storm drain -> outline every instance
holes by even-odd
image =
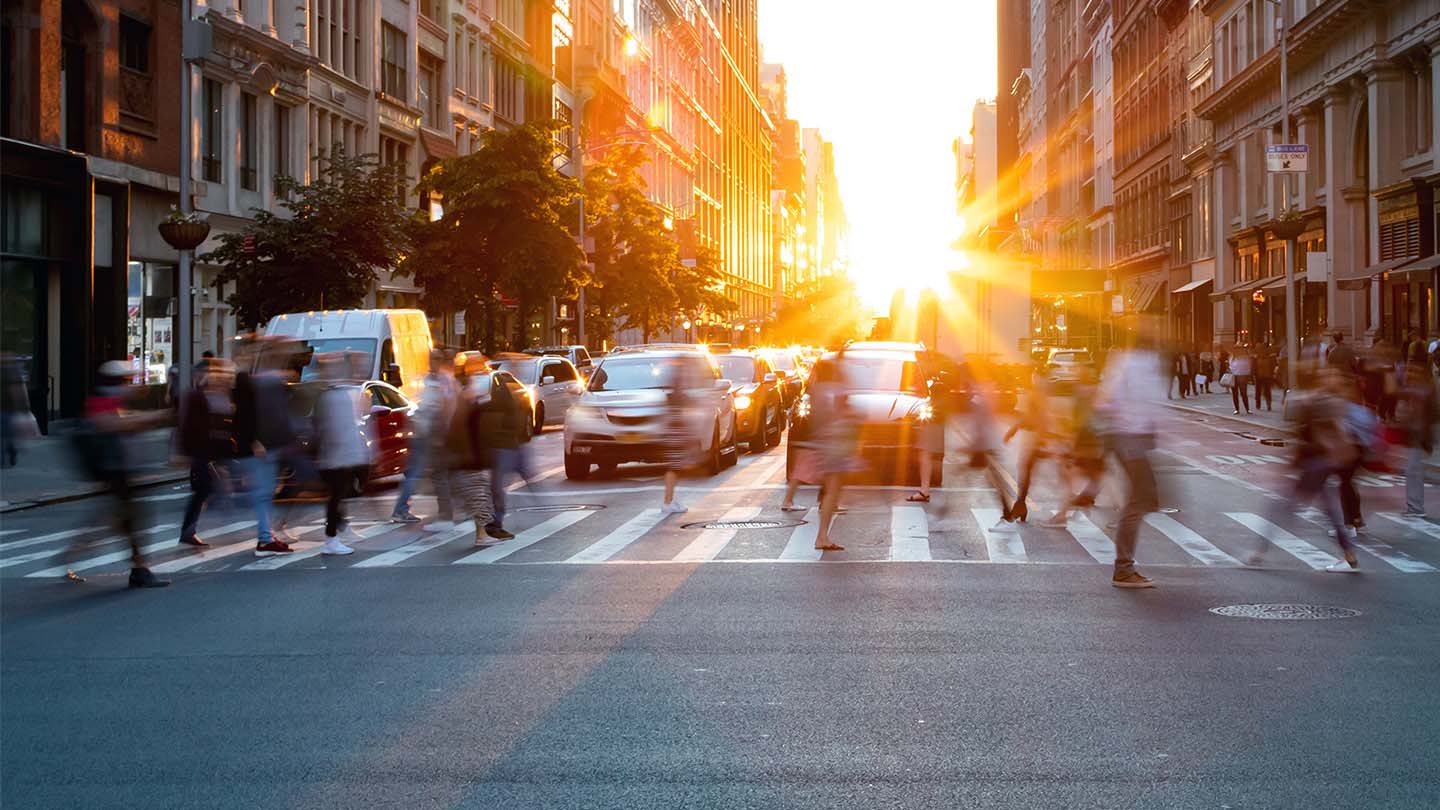
[[[1316,620],[1349,618],[1361,615],[1361,611],[1335,606],[1296,604],[1242,604],[1211,608],[1210,612],[1219,615],[1231,617],[1272,620]]]
[[[589,504],[546,504],[520,507],[510,509],[511,512],[549,513],[584,511],[597,511],[607,508],[603,505]]]
[[[765,529],[796,527],[804,524],[804,520],[747,520],[743,521],[723,521],[699,522],[683,524],[681,528],[690,529]]]

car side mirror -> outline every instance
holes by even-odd
[[[541,385],[549,385],[555,383],[555,377],[552,375],[547,375],[541,378]]]
[[[383,377],[384,381],[396,387],[400,387],[404,384],[400,368],[398,364],[392,363],[383,371]]]
[[[732,382],[727,379],[719,379],[715,381],[714,386],[715,390],[724,391],[728,391],[732,386]]]
[[[766,373],[763,378],[764,383],[773,383],[777,382],[778,378],[777,373]]]

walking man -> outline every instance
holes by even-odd
[[[1118,588],[1139,589],[1154,587],[1153,581],[1136,571],[1134,557],[1140,523],[1144,515],[1158,508],[1157,484],[1148,454],[1155,448],[1157,430],[1156,403],[1159,393],[1167,384],[1159,356],[1146,337],[1140,336],[1132,348],[1112,352],[1105,371],[1097,400],[1097,407],[1104,421],[1107,441],[1123,470],[1128,484],[1128,492],[1115,539],[1115,564],[1111,585]]]
[[[414,431],[409,440],[405,475],[390,518],[393,523],[419,523],[421,519],[410,511],[409,504],[418,482],[431,466],[444,464],[437,456],[443,451],[443,439],[453,410],[456,386],[449,360],[442,350],[433,350],[430,356],[430,370],[424,379],[422,395],[413,421]],[[440,512],[448,520],[449,482],[444,487],[444,508]],[[437,486],[437,497],[441,496],[441,488]]]
[[[1405,469],[1406,497],[1403,514],[1410,517],[1425,518],[1425,460],[1434,450],[1434,426],[1440,419],[1440,412],[1434,383],[1418,363],[1411,363],[1407,368],[1407,381],[1400,394],[1397,416],[1407,441],[1407,460]]]
[[[293,550],[285,540],[275,537],[272,528],[273,503],[280,459],[295,440],[285,380],[280,369],[289,361],[280,351],[261,354],[259,368],[254,372],[237,373],[235,392],[235,427],[237,451],[248,483],[257,521],[256,557],[266,557],[289,553]]]
[[[1255,379],[1255,406],[1258,411],[1263,403],[1266,411],[1272,411],[1272,392],[1276,366],[1276,360],[1269,344],[1263,344],[1256,350],[1253,360],[1253,368]]]

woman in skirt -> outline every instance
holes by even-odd
[[[674,498],[680,470],[694,466],[697,458],[698,440],[693,433],[688,416],[691,409],[689,391],[698,384],[686,363],[678,358],[668,363],[668,384],[666,388],[664,455],[665,472],[664,477],[664,491],[661,514],[680,514],[689,510]]]

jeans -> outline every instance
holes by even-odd
[[[1360,465],[1358,461],[1338,471],[1339,489],[1339,497],[1343,520],[1347,526],[1354,526],[1362,521],[1360,498],[1353,481],[1354,477],[1360,470]]]
[[[342,468],[321,469],[320,474],[326,484],[328,495],[327,499],[325,533],[329,539],[337,535],[344,520],[342,505],[343,499],[349,495],[352,484],[356,477],[366,472],[365,467],[340,467]]]
[[[1423,513],[1425,508],[1424,503],[1425,475],[1425,459],[1428,454],[1424,449],[1418,446],[1414,446],[1407,449],[1407,461],[1405,470],[1406,486],[1406,493],[1405,510],[1409,512]]]
[[[401,515],[409,513],[409,502],[421,477],[425,473],[430,451],[430,443],[428,439],[418,436],[410,438],[408,449],[405,473],[392,514]]]
[[[194,538],[200,516],[206,503],[214,492],[216,485],[214,470],[210,462],[194,458],[191,463],[190,480],[192,491],[185,510],[180,536],[182,541]]]
[[[494,465],[490,475],[491,512],[493,516],[489,525],[502,526],[505,514],[505,499],[506,486],[511,477],[517,475],[523,480],[528,481],[531,476],[529,468],[527,451],[521,447],[512,449],[495,449],[494,454]]]
[[[1250,380],[1249,375],[1234,375],[1231,391],[1232,397],[1233,409],[1238,411],[1243,400],[1246,413],[1250,412],[1250,405],[1248,393],[1248,387]]]
[[[1300,476],[1294,485],[1291,499],[1278,501],[1269,516],[1270,523],[1287,532],[1297,519],[1301,508],[1317,496],[1321,499],[1322,505],[1331,521],[1338,542],[1342,550],[1349,552],[1351,548],[1349,532],[1345,525],[1339,502],[1334,492],[1324,486],[1330,476],[1342,472],[1324,458],[1312,457],[1301,461],[1299,465]]]
[[[1134,453],[1121,451],[1117,453],[1128,483],[1128,494],[1121,516],[1115,540],[1116,555],[1114,571],[1117,575],[1134,571],[1134,555],[1138,538],[1139,525],[1144,515],[1158,508],[1158,491],[1155,477],[1147,454],[1143,452]]]
[[[257,543],[263,544],[273,540],[271,521],[273,501],[280,459],[278,449],[263,456],[252,456],[241,461],[242,469],[249,485],[252,504],[256,514],[257,528]]]

